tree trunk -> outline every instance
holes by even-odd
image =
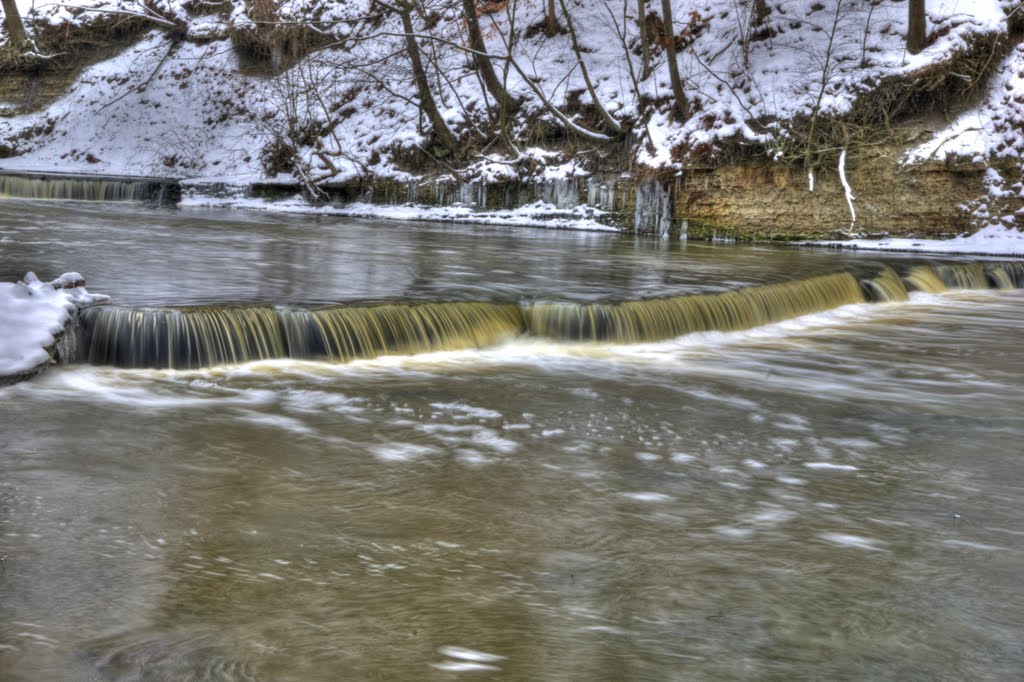
[[[253,20],[258,23],[262,23],[271,24],[277,20],[277,12],[274,0],[252,0],[250,15]]]
[[[4,25],[7,31],[9,38],[9,46],[16,52],[20,54],[26,50],[31,44],[26,32],[17,7],[16,0],[0,0],[4,14]]]
[[[769,16],[770,10],[766,0],[754,0],[753,25],[755,26],[759,26],[763,25]]]
[[[661,0],[662,14],[665,33],[665,41],[671,84],[677,110],[683,119],[689,118],[689,104],[680,78],[675,40],[675,32],[672,14],[671,0]]]
[[[607,126],[617,133],[623,132],[621,126],[608,112],[600,101],[583,58],[582,53],[574,27],[574,23],[564,0],[558,0],[562,10],[573,51],[576,57],[578,66],[586,87],[595,107]]]
[[[651,57],[650,42],[647,20],[646,0],[637,0],[637,10],[638,16],[637,20],[639,29],[642,57],[641,80],[645,80],[650,74]]]
[[[926,34],[927,30],[925,8],[925,0],[909,0],[908,5],[908,13],[907,50],[912,54],[917,54],[925,48],[926,44]]]
[[[407,51],[419,100],[420,109],[427,117],[430,122],[434,139],[448,152],[455,153],[459,147],[457,143],[438,109],[429,87],[429,82],[422,61],[419,47],[414,34],[414,29],[411,16],[412,7],[403,3],[398,10],[402,23]]]
[[[463,11],[465,15],[470,47],[473,52],[475,65],[487,89],[495,99],[502,114],[510,113],[515,107],[515,103],[509,95],[498,78],[495,72],[482,35],[476,11],[476,0],[462,0]]]
[[[559,32],[559,28],[556,11],[556,0],[548,0],[546,14],[546,31],[549,36],[554,36]]]

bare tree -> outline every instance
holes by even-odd
[[[927,29],[925,9],[925,0],[909,0],[908,5],[908,13],[907,50],[912,54],[916,54],[922,51],[926,45],[926,35]]]
[[[667,57],[671,84],[676,108],[681,117],[685,119],[689,117],[689,102],[685,93],[680,76],[676,45],[676,37],[672,12],[671,0],[661,0],[662,16],[665,28],[665,46]]]
[[[8,45],[10,49],[19,54],[24,52],[33,45],[31,42],[24,27],[17,5],[16,0],[0,0],[4,13],[4,24],[9,38]]]
[[[589,75],[589,71],[583,58],[572,18],[564,0],[559,0],[565,20],[573,51],[585,85],[595,108],[603,121],[610,129],[617,133],[622,133],[622,128],[618,121],[614,119],[600,101],[594,85]]]
[[[650,75],[651,67],[651,58],[650,39],[648,27],[646,4],[645,0],[636,0],[637,6],[637,20],[640,37],[642,64],[641,69],[640,80],[644,80]]]
[[[557,15],[557,9],[556,0],[547,0],[545,15],[545,25],[546,31],[549,36],[555,36],[559,31],[559,27]]]
[[[510,114],[515,108],[516,102],[509,94],[495,72],[491,58],[487,51],[478,19],[475,0],[461,0],[469,38],[469,46],[472,51],[475,66],[485,86],[497,103],[499,112],[503,116]]]
[[[753,5],[753,22],[755,26],[760,27],[766,22],[770,13],[770,9],[766,0],[754,0]]]
[[[412,12],[417,9],[415,0],[396,0],[394,6],[381,0],[376,0],[378,4],[395,12],[401,21],[407,56],[409,60],[413,78],[419,100],[419,107],[430,123],[434,140],[448,153],[457,153],[459,149],[458,143],[448,126],[438,107],[429,85],[429,80],[423,62],[412,19]]]

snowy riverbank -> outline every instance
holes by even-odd
[[[0,385],[16,382],[30,377],[42,370],[50,363],[57,344],[79,308],[107,301],[107,296],[91,294],[85,289],[84,280],[78,273],[68,273],[49,283],[40,281],[33,273],[28,273],[23,281],[15,283],[0,283]]]
[[[917,55],[907,47],[907,4],[798,0],[724,4],[701,0],[673,0],[667,3],[563,3],[548,27],[544,2],[485,3],[468,15],[458,2],[421,2],[408,27],[391,3],[270,2],[280,24],[250,16],[259,4],[72,0],[66,3],[18,1],[41,52],[66,58],[39,62],[37,74],[12,68],[0,82],[0,168],[13,172],[157,176],[200,185],[226,178],[235,185],[298,185],[311,194],[342,187],[382,184],[525,186],[561,180],[589,181],[606,193],[579,202],[619,216],[614,222],[557,201],[558,217],[526,193],[485,212],[418,194],[407,199],[428,209],[350,204],[339,213],[371,217],[595,229],[608,222],[649,234],[690,228],[690,236],[750,239],[829,239],[849,228],[862,233],[944,237],[992,224],[1020,227],[1024,48],[1019,43],[1019,4],[1005,0],[928,2],[926,44]],[[486,69],[466,52],[471,14],[483,29],[478,54],[494,56]],[[104,51],[66,53],[70,35],[97,42],[108,40]],[[634,224],[635,197],[665,200]],[[506,97],[496,99],[480,75],[498,73]],[[413,56],[419,57],[426,76],[413,74]],[[355,191],[345,201],[368,199]]]
[[[1011,257],[1024,257],[1024,233],[1017,229],[994,225],[984,228],[973,234],[959,236],[948,240],[900,238],[882,239],[861,239],[807,242],[812,245],[880,251],[1000,256]]]

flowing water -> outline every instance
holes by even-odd
[[[44,279],[77,269],[94,292],[112,295],[111,331],[149,323],[167,343],[220,334],[221,361],[268,357],[254,362],[175,370],[87,364],[55,367],[30,382],[0,389],[0,594],[0,680],[195,679],[223,680],[456,679],[578,680],[1019,679],[1024,666],[1024,391],[1024,349],[1024,267],[872,256],[813,249],[712,246],[594,234],[345,221],[322,218],[15,202],[0,205],[0,277],[8,282],[33,269]],[[329,354],[351,342],[382,328],[378,351]],[[406,329],[425,346],[394,346]],[[267,346],[230,346],[238,338],[269,339]],[[160,352],[155,340],[137,355]]]

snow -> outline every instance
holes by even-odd
[[[442,0],[423,0],[428,12],[413,18],[437,102],[451,131],[480,151],[446,171],[459,183],[562,179],[587,176],[602,162],[592,143],[610,132],[590,109],[600,104],[619,126],[634,130],[622,143],[632,167],[673,173],[695,163],[713,162],[726,149],[749,146],[783,162],[801,158],[801,127],[809,118],[842,116],[883,79],[910,76],[951,60],[981,38],[1006,34],[1007,0],[928,0],[929,46],[916,56],[905,49],[906,2],[867,3],[850,0],[770,0],[766,25],[753,26],[750,1],[672,0],[682,79],[693,115],[683,122],[674,114],[663,36],[655,36],[649,77],[641,77],[636,3],[567,2],[582,51],[578,59],[567,31],[551,37],[538,29],[544,2],[487,3],[479,18],[487,49],[508,91],[523,104],[504,134],[498,134],[491,100],[464,49],[466,28],[456,4]],[[242,68],[228,33],[253,29],[246,2],[233,0],[225,7],[179,0],[17,0],[31,32],[46,24],[86,25],[116,12],[154,16],[184,27],[190,39],[177,42],[155,21],[151,31],[117,57],[89,66],[65,95],[30,113],[1,105],[0,141],[16,153],[0,162],[0,169],[169,177],[205,181],[222,178],[235,185],[279,179],[289,164],[272,163],[272,149],[282,150],[293,168],[286,180],[339,183],[369,177],[411,180],[406,158],[432,156],[429,125],[420,113],[399,19],[389,12],[370,20],[371,1],[288,0],[277,4],[282,21],[321,21],[316,30],[334,44],[275,74],[255,75]],[[1007,54],[980,104],[907,154],[906,163],[967,161],[999,168],[1000,180],[968,208],[972,222],[985,228],[969,248],[988,254],[1001,247],[1020,252],[1015,230],[1022,218],[1005,207],[1024,195],[1024,44]],[[583,209],[556,216],[548,204],[512,211],[470,212],[470,208],[374,207],[358,204],[346,208],[349,215],[600,229],[599,216]],[[299,211],[301,202],[264,204],[219,200],[240,207]],[[558,129],[588,130],[592,139],[559,144]],[[861,248],[921,248],[884,239],[884,244],[854,243]],[[926,247],[947,252],[969,246],[962,240]],[[583,81],[581,58],[594,85],[593,97]],[[560,152],[536,147],[553,138]],[[650,2],[646,11],[660,15],[660,3]],[[806,168],[812,192],[816,168]],[[516,39],[510,50],[507,40],[513,25]],[[554,115],[542,98],[562,112]],[[442,154],[435,165],[448,166]]]
[[[43,110],[0,120],[0,138],[14,138],[19,130],[53,128],[51,133],[32,137],[21,143],[22,155],[3,160],[3,168],[13,170],[54,171],[120,175],[163,176],[209,175],[223,169],[237,180],[255,180],[262,177],[257,150],[265,138],[243,114],[245,100],[259,98],[257,82],[237,73],[237,62],[226,40],[203,44],[183,43],[173,50],[162,32],[154,31],[120,55],[85,70],[67,94]]]
[[[291,139],[312,176],[340,181],[369,173],[386,176],[399,170],[396,155],[421,148],[427,142],[406,58],[399,20],[387,14],[379,25],[363,21],[369,2],[332,3],[321,0],[298,0],[278,4],[283,21],[330,20],[319,28],[340,41],[350,34],[374,37],[318,52],[273,79],[242,75],[229,40],[174,44],[158,29],[120,57],[92,67],[69,95],[36,114],[2,122],[0,136],[10,138],[40,122],[55,121],[54,130],[20,147],[32,158],[13,167],[41,166],[96,172],[166,175],[169,169],[186,178],[218,173],[228,166],[239,176],[260,175],[259,150],[276,135]],[[948,59],[977,36],[1007,30],[1000,0],[934,0],[929,3],[930,28],[936,39],[922,54],[909,56],[905,49],[906,4],[882,3],[867,13],[867,4],[840,0],[769,0],[768,39],[752,35],[749,3],[722,3],[711,0],[674,0],[675,32],[692,36],[692,44],[678,55],[685,88],[695,114],[683,123],[673,119],[665,51],[655,46],[650,77],[638,79],[639,59],[622,44],[635,45],[638,35],[634,4],[628,3],[623,16],[603,2],[568,4],[598,101],[618,123],[641,119],[633,149],[637,163],[654,168],[675,168],[682,162],[679,152],[705,154],[733,141],[783,150],[793,144],[791,123],[816,112],[823,116],[846,113],[862,92],[883,77],[911,73]],[[504,75],[509,92],[525,102],[514,128],[519,137],[541,122],[602,132],[598,123],[570,115],[571,122],[560,121],[543,105],[537,92],[565,111],[570,103],[593,104],[568,36],[525,30],[540,20],[542,4],[520,1],[503,10],[499,3],[479,17],[489,53],[500,56],[508,51],[505,41],[513,21],[518,35],[511,54],[517,64]],[[423,50],[437,72],[435,87],[442,111],[456,134],[469,135],[489,128],[488,97],[462,48],[465,38],[462,18],[441,0],[426,0],[441,20],[415,29],[438,40],[421,39]],[[204,39],[252,26],[243,2],[235,1],[226,15],[189,14],[180,0],[145,3],[129,0],[74,0],[68,3],[35,3],[35,12],[49,21],[86,22],[100,18],[104,10],[158,15],[186,24],[190,35]],[[319,139],[310,139],[305,129],[320,129]],[[33,1],[18,0],[27,14]],[[99,162],[84,161],[85,149]],[[507,63],[498,59],[496,69],[506,71]],[[76,5],[98,10],[77,13]],[[647,7],[657,15],[657,2]]]
[[[947,128],[939,132],[934,138],[910,151],[907,156],[907,162],[944,161],[957,158],[981,161],[988,159],[1015,159],[1019,161],[1024,155],[1024,44],[1016,46],[1002,62],[997,70],[986,96],[978,107],[960,116]]]
[[[974,234],[961,236],[949,240],[903,238],[881,239],[857,239],[842,241],[828,241],[804,242],[809,244],[869,250],[961,254],[1017,256],[1024,257],[1024,233],[1015,228],[1008,228],[995,225],[983,228]]]
[[[0,283],[0,379],[30,373],[49,361],[52,348],[77,307],[102,302],[106,297],[89,294],[84,287],[84,280],[76,273],[68,273],[50,283],[41,282],[33,273],[28,273],[23,281],[15,283]]]
[[[593,231],[620,232],[619,228],[603,224],[597,220],[604,212],[584,206],[569,210],[559,208],[551,204],[540,202],[508,210],[479,210],[467,205],[458,204],[450,206],[426,206],[413,204],[385,205],[355,202],[340,206],[332,205],[313,206],[299,196],[284,200],[274,201],[248,197],[218,198],[189,193],[181,202],[182,207],[212,207],[342,216],[402,221],[453,222],[503,226],[516,226]]]

